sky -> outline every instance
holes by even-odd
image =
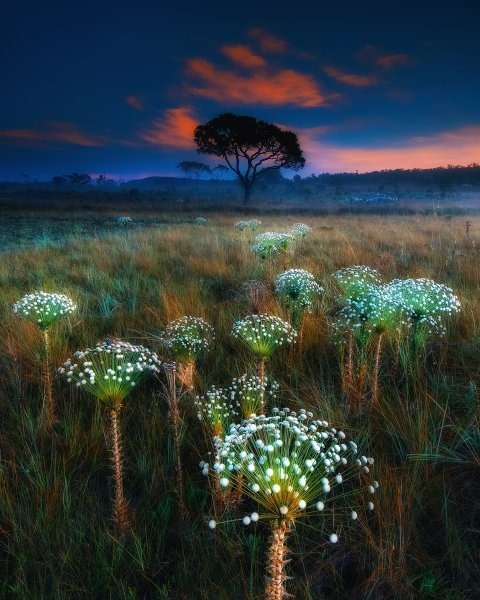
[[[226,112],[253,116],[296,132],[307,163],[299,175],[401,168],[423,168],[480,162],[480,4],[469,0],[430,0],[327,2],[320,0],[272,1],[235,3],[213,0],[205,2],[115,1],[27,1],[6,3],[0,21],[0,180],[44,180],[74,171],[126,180],[154,175],[181,176],[176,165],[183,160],[198,160],[214,166],[220,161],[197,153],[193,138],[194,127]]]

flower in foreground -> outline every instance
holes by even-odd
[[[267,571],[270,576],[267,580],[267,598],[284,598],[284,586],[285,542],[293,523],[298,519],[321,513],[324,518],[334,517],[336,528],[343,513],[349,520],[358,521],[373,508],[373,503],[364,500],[364,494],[373,494],[378,484],[370,478],[373,459],[360,455],[356,442],[347,440],[344,432],[329,426],[327,422],[313,419],[311,414],[301,410],[298,414],[286,408],[282,410],[274,409],[272,416],[255,415],[241,424],[232,424],[228,432],[216,440],[216,459],[213,465],[202,462],[202,472],[213,471],[221,486],[226,490],[242,485],[244,494],[259,506],[243,520],[246,525],[261,519],[270,521],[272,532]],[[331,543],[337,543],[338,529],[329,536]]]
[[[149,376],[158,372],[161,364],[155,353],[142,346],[138,346],[122,341],[105,340],[94,348],[76,352],[73,359],[67,360],[59,371],[68,382],[98,398],[109,408],[111,421],[112,462],[115,486],[114,516],[119,535],[124,535],[129,523],[127,502],[124,497],[123,488],[123,463],[121,441],[118,418],[125,399],[135,388],[138,384]]]

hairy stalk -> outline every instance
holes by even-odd
[[[268,552],[267,573],[265,593],[266,600],[283,600],[287,595],[284,585],[287,578],[285,574],[285,566],[289,561],[285,559],[288,551],[286,545],[286,541],[291,528],[291,521],[282,520],[280,524],[276,520],[272,525],[271,536],[269,542],[270,544]]]
[[[124,496],[123,485],[123,461],[121,445],[121,439],[118,420],[119,413],[119,409],[112,409],[110,413],[111,421],[112,464],[113,468],[115,488],[114,511],[114,516],[117,532],[119,537],[123,537],[126,533],[129,527],[128,506]]]
[[[183,387],[189,391],[193,390],[194,384],[194,380],[195,366],[193,362],[189,362],[185,363],[177,363],[177,373],[178,379]]]
[[[380,363],[382,343],[383,339],[383,333],[381,333],[378,338],[376,347],[374,367],[372,389],[372,404],[374,407],[378,407],[379,376]]]
[[[53,396],[52,389],[50,366],[50,343],[48,330],[43,330],[44,348],[44,352],[45,356],[44,361],[44,397],[42,411],[42,418],[45,424],[50,427],[55,423],[56,419],[55,408],[55,404]]]
[[[187,516],[185,502],[183,471],[181,458],[179,426],[180,416],[178,408],[178,402],[176,384],[176,368],[167,369],[167,376],[169,388],[168,399],[175,451],[175,461],[176,491],[178,500],[180,521],[184,524]]]
[[[353,339],[353,335],[351,332],[349,335],[347,347],[347,353],[346,366],[343,379],[344,389],[345,394],[349,397],[351,392],[353,373],[353,345],[354,347]]]

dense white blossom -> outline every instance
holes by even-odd
[[[214,339],[214,330],[206,321],[199,317],[184,316],[169,323],[160,339],[178,361],[183,362],[194,362],[197,356],[208,349]]]
[[[241,320],[236,321],[233,326],[232,332],[232,336],[242,341],[260,358],[268,358],[276,348],[293,342],[297,334],[290,324],[273,315],[262,314],[260,315],[250,315]]]
[[[272,256],[277,255],[284,254],[289,251],[295,240],[295,237],[289,233],[266,232],[256,236],[255,242],[252,246],[252,251],[258,256],[263,259],[271,258]]]
[[[51,293],[41,291],[26,295],[14,304],[13,308],[13,312],[38,325],[41,329],[46,330],[62,318],[70,314],[76,310],[76,307],[70,298],[63,294]]]

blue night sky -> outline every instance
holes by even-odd
[[[471,1],[329,2],[297,0],[284,10],[278,2],[249,3],[201,2],[47,2],[10,2],[2,11],[0,26],[0,180],[19,180],[21,172],[39,180],[76,171],[127,179],[152,175],[180,175],[176,165],[181,160],[209,160],[197,154],[191,137],[195,126],[225,112],[251,115],[296,131],[307,161],[302,177],[311,173],[422,167],[480,162],[480,4]]]

